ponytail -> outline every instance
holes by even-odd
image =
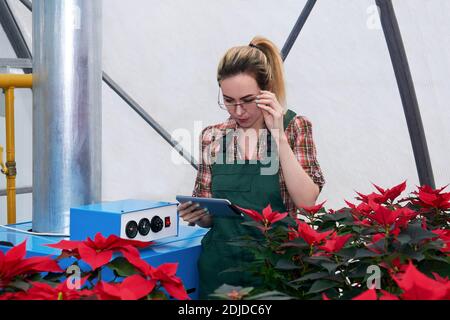
[[[276,96],[282,106],[286,107],[286,97],[283,66],[283,61],[280,52],[274,43],[267,39],[266,38],[257,36],[258,37],[253,38],[250,44],[255,46],[263,52],[267,58],[268,65],[266,69],[270,69],[271,77],[270,86],[271,90]]]

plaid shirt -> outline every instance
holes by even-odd
[[[200,136],[201,151],[198,171],[193,192],[193,197],[212,197],[211,184],[212,179],[211,166],[216,159],[215,157],[221,147],[222,137],[230,131],[236,132],[238,128],[237,122],[230,117],[225,122],[206,127],[202,132]],[[319,187],[320,191],[325,183],[323,175],[316,157],[316,150],[312,134],[312,124],[307,118],[297,115],[289,124],[285,131],[290,146],[295,156],[305,171]],[[281,166],[279,172],[280,189],[283,201],[288,212],[295,217],[297,212],[297,209],[289,194],[283,175]],[[258,159],[262,159],[262,155],[266,154],[267,146],[266,139],[261,139],[262,142],[259,148]],[[241,161],[243,158],[237,147],[235,154]],[[236,135],[234,135],[235,140],[236,142]]]

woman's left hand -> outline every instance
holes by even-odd
[[[257,97],[256,103],[258,108],[260,108],[263,114],[265,123],[267,127],[270,131],[272,135],[277,137],[281,136],[280,133],[284,133],[283,118],[283,109],[277,99],[275,94],[269,91],[261,90],[260,94]]]

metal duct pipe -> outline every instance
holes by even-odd
[[[101,131],[102,45],[102,0],[33,0],[33,70],[34,74],[33,93],[33,231],[40,232],[67,233],[69,229],[69,211],[70,207],[101,201]]]

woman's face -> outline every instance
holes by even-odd
[[[226,78],[220,82],[223,96],[225,103],[236,103],[252,101],[254,100],[256,96],[260,94],[260,89],[255,79],[249,74],[242,73],[237,75]],[[262,111],[257,107],[255,102],[244,105],[240,104],[227,109],[231,116],[243,129],[250,128],[258,129],[263,128],[264,122]]]

